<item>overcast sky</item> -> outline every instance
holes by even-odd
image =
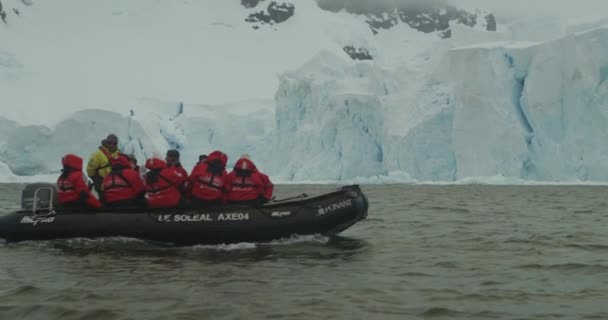
[[[320,5],[326,9],[337,10],[344,8],[352,12],[373,12],[373,9],[378,8],[380,9],[393,8],[403,4],[423,4],[442,3],[447,0],[316,0]]]
[[[499,14],[503,13],[511,15],[515,14],[556,16],[566,18],[603,17],[608,18],[608,0],[449,0],[449,2],[457,6],[459,5],[474,6],[490,10]]]
[[[555,16],[565,18],[577,18],[594,17],[592,18],[604,17],[608,19],[608,0],[317,0],[326,7],[341,8],[346,7],[356,11],[360,8],[364,8],[369,12],[369,7],[381,7],[394,6],[405,3],[409,4],[413,3],[448,2],[458,7],[476,7],[494,12],[499,16],[504,15],[512,16],[514,15],[539,16]]]

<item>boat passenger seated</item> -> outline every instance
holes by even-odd
[[[166,162],[157,158],[151,158],[146,161],[146,167],[149,171],[145,174],[145,180],[147,204],[148,208],[174,208],[180,206],[182,199],[182,194],[181,190],[188,177],[175,167],[168,167]]]
[[[197,164],[202,164],[207,158],[209,156],[202,154],[204,155],[199,155],[198,162],[195,164],[199,165]]]
[[[236,163],[232,172],[228,175],[226,183],[227,192],[226,199],[229,203],[244,205],[257,206],[265,202],[264,193],[264,181],[253,162],[246,157],[241,157]]]
[[[273,196],[273,192],[274,186],[273,184],[267,175],[263,173],[256,167],[255,166],[255,170],[262,180],[264,187],[264,193],[263,198],[259,199],[264,203],[265,203],[271,200]],[[243,154],[240,158],[250,159],[250,156],[247,154]]]
[[[167,167],[174,168],[174,169],[179,171],[183,176],[187,177],[188,175],[187,171],[185,170],[181,164],[180,159],[180,155],[179,151],[173,149],[167,151],[165,160],[166,162]]]
[[[204,207],[220,205],[223,203],[226,190],[225,188],[227,173],[225,169],[228,159],[227,155],[220,151],[214,151],[201,163],[195,166],[189,178],[190,184],[192,186],[191,193],[191,205],[195,207]]]
[[[263,173],[258,170],[257,172],[260,176],[262,180],[264,187],[263,203],[270,201],[272,199],[274,186],[267,175]]]
[[[83,167],[83,159],[76,155],[72,154],[67,154],[62,159],[62,163],[63,167],[61,176],[57,179],[58,195],[58,200],[60,208],[94,208],[96,209],[101,207],[101,203],[91,194],[90,189],[87,185],[87,180],[82,171]]]
[[[101,198],[102,192],[101,187],[103,182],[103,178],[111,171],[111,166],[110,162],[112,158],[116,157],[120,152],[118,148],[118,137],[114,134],[109,134],[106,138],[102,140],[101,144],[96,151],[91,154],[86,170],[88,175],[93,181],[95,190]]]
[[[139,167],[137,159],[134,154],[125,154],[125,155],[129,161],[131,165],[131,169],[132,168],[138,172],[140,167]]]
[[[146,189],[143,182],[139,176],[138,172],[134,169],[127,156],[120,154],[111,160],[111,172],[104,177],[102,186],[104,205],[110,207],[143,207],[147,203],[144,197]]]

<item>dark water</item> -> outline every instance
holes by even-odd
[[[364,186],[371,203],[369,219],[356,225],[336,240],[319,236],[290,239],[262,245],[248,244],[211,247],[201,246],[181,248],[165,247],[131,239],[71,240],[0,245],[0,319],[417,319],[608,319],[608,187],[389,186]],[[0,185],[0,207],[6,209],[18,205],[19,185]],[[279,195],[330,191],[334,186],[278,186]]]

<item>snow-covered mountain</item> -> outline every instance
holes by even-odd
[[[277,180],[346,180],[358,177],[388,176],[425,181],[451,181],[490,176],[546,181],[608,181],[608,136],[607,69],[608,29],[598,19],[573,22],[562,17],[514,16],[502,17],[491,8],[441,1],[382,1],[370,7],[366,1],[287,0],[131,1],[63,0],[1,0],[0,41],[0,169],[4,176],[57,173],[61,155],[72,151],[86,157],[109,131],[119,134],[124,149],[142,159],[171,147],[181,149],[185,165],[192,165],[200,154],[221,148],[233,159],[242,153],[250,153],[259,166]]]

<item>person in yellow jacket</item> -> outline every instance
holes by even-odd
[[[119,153],[118,144],[118,137],[114,134],[109,134],[106,139],[102,140],[101,146],[94,152],[91,155],[87,165],[87,174],[93,181],[93,185],[99,196],[102,196],[101,186],[104,178],[107,174],[111,172],[110,160],[117,157]]]

